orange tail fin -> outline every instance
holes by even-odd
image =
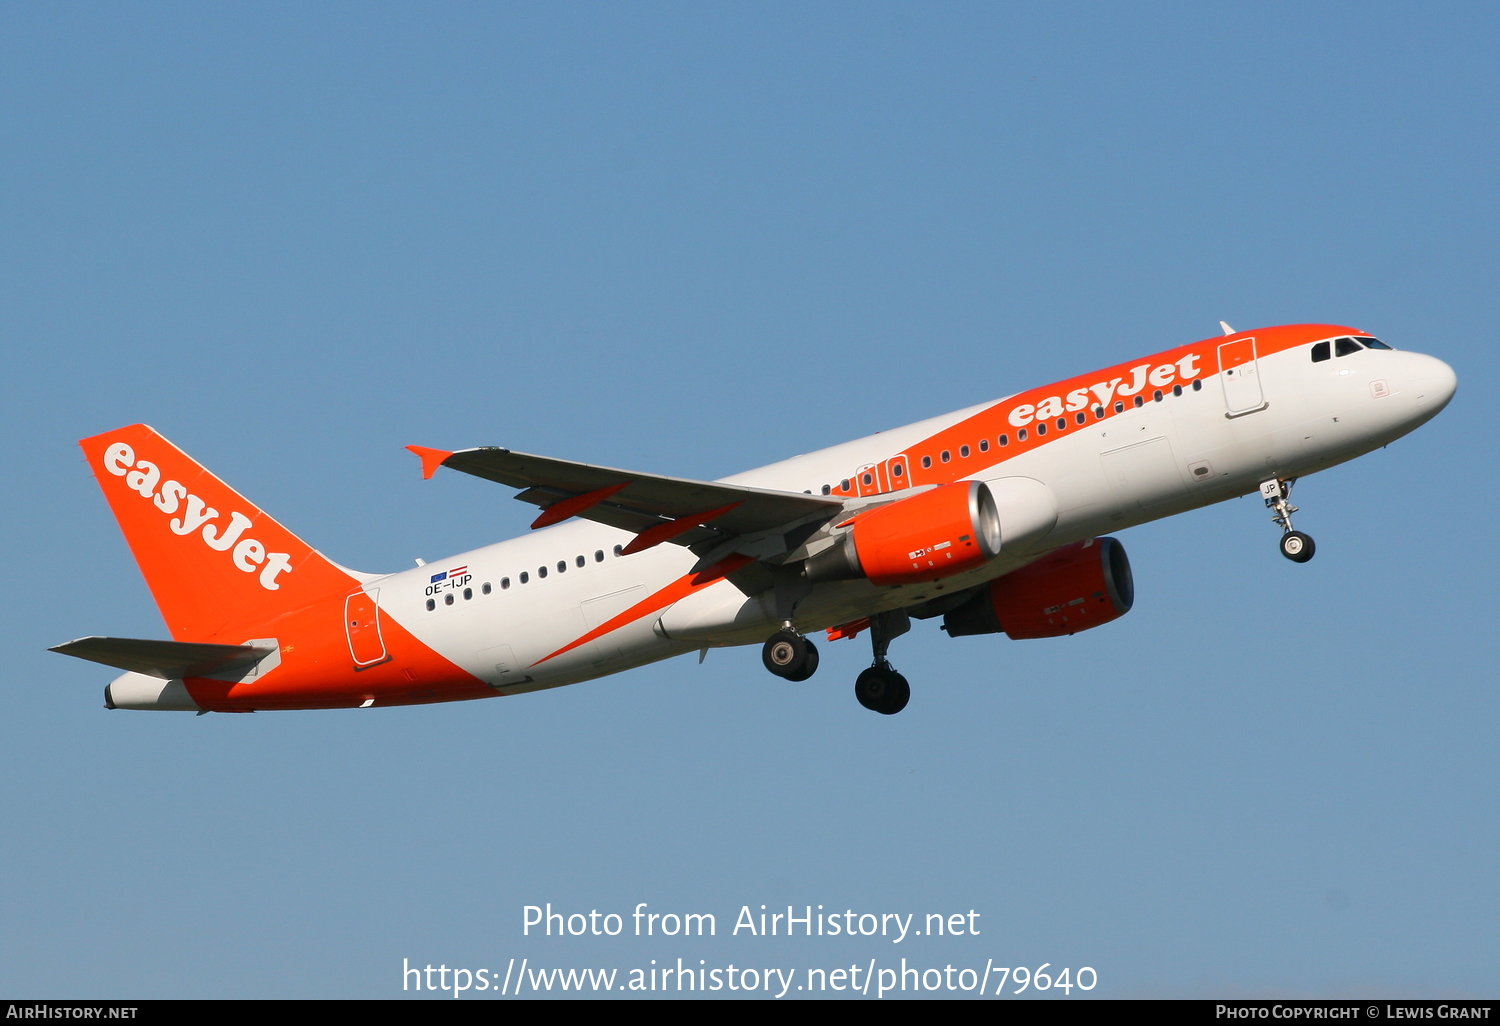
[[[81,446],[175,641],[210,642],[274,634],[274,620],[360,583],[346,571],[332,563],[146,425],[136,424],[82,440]]]

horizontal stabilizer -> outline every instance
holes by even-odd
[[[167,680],[200,677],[235,680],[244,676],[268,655],[276,651],[275,647],[251,645],[229,645],[91,636],[49,648],[53,651],[117,668]]]

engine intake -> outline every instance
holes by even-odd
[[[1111,621],[1129,612],[1134,600],[1133,576],[1125,549],[1115,538],[1101,537],[1065,547],[986,585],[972,599],[945,614],[943,627],[952,637],[1003,632],[1015,640],[1070,635]]]
[[[807,579],[814,582],[866,577],[874,584],[884,586],[932,581],[960,573],[995,557],[1000,552],[1001,538],[999,517],[989,488],[980,481],[964,481],[947,484],[858,515],[852,526],[834,546],[809,558],[804,566]]]

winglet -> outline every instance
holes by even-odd
[[[594,506],[627,487],[630,482],[623,482],[562,500],[544,509],[531,525],[532,530],[562,522]]]
[[[413,445],[404,447],[419,457],[422,463],[422,473],[424,479],[430,479],[447,458],[454,454],[450,451],[441,450]]]

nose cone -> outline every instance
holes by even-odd
[[[1437,358],[1420,354],[1410,354],[1413,364],[1410,379],[1410,390],[1415,404],[1425,419],[1435,415],[1448,404],[1455,392],[1457,383],[1456,374],[1450,366]]]

